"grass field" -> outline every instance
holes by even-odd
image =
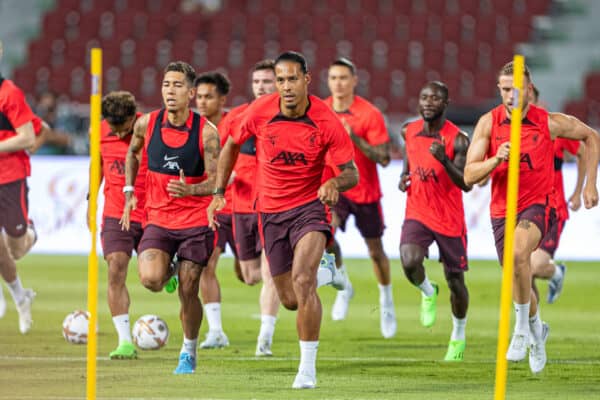
[[[318,388],[310,391],[293,391],[291,385],[297,368],[299,352],[293,313],[282,309],[276,328],[273,349],[275,358],[257,359],[253,356],[259,325],[257,300],[259,288],[243,286],[234,278],[230,259],[223,259],[219,268],[223,297],[223,324],[232,346],[222,350],[199,350],[197,372],[191,376],[172,376],[182,339],[177,296],[164,293],[152,294],[139,284],[135,264],[131,263],[128,282],[132,303],[130,313],[133,320],[146,313],[158,314],[169,323],[171,334],[167,347],[155,352],[141,352],[138,361],[110,361],[107,356],[117,343],[106,301],[106,269],[102,262],[99,304],[99,347],[97,393],[99,399],[472,399],[493,398],[500,271],[494,262],[472,262],[467,278],[471,299],[464,363],[443,363],[451,326],[447,287],[442,285],[438,307],[438,321],[432,329],[421,328],[418,318],[420,294],[404,280],[398,260],[393,260],[394,293],[398,320],[398,334],[394,339],[384,340],[379,333],[378,291],[369,263],[363,260],[347,260],[356,293],[347,321],[331,322],[330,313],[335,291],[328,287],[319,289],[324,309],[318,360]],[[33,310],[34,329],[24,337],[18,331],[17,314],[5,287],[5,296],[9,302],[7,314],[0,322],[0,399],[74,399],[85,398],[86,347],[68,344],[61,336],[61,322],[68,312],[86,307],[87,269],[85,256],[27,256],[18,266],[23,282],[38,291]],[[547,348],[549,361],[544,372],[532,377],[527,362],[509,365],[507,399],[600,399],[600,296],[597,289],[600,278],[598,263],[569,263],[565,290],[556,305],[542,305],[542,318],[550,323],[551,331]],[[428,274],[434,281],[443,282],[442,268],[436,263],[428,263]],[[545,300],[546,284],[539,285]],[[206,328],[204,323],[200,331],[203,338]]]

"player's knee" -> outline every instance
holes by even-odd
[[[281,294],[280,293],[280,298],[281,302],[286,309],[289,310],[293,311],[297,310],[298,306],[297,300],[296,300],[295,296],[291,295],[286,295],[288,294],[281,296]]]
[[[154,292],[158,292],[162,290],[163,284],[162,285],[162,280],[153,278],[154,277],[141,277],[141,282],[144,287]]]
[[[455,278],[449,278],[447,281],[448,287],[451,292],[456,295],[457,294],[461,295],[467,291],[466,287],[464,283],[464,280],[457,277]]]
[[[380,265],[386,261],[387,257],[385,253],[382,248],[379,248],[375,249],[369,249],[369,255],[372,260],[376,263]]]
[[[515,266],[526,266],[530,264],[531,256],[531,250],[530,252],[527,248],[520,246],[515,246],[514,251],[514,260]]]
[[[409,274],[415,271],[419,267],[423,260],[415,254],[408,252],[401,252],[401,260],[402,266],[406,274]]]

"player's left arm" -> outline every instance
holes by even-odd
[[[468,185],[464,182],[464,170],[466,163],[466,156],[469,145],[469,139],[466,133],[460,132],[455,139],[454,144],[454,158],[450,159],[446,154],[445,150],[445,146],[442,142],[436,141],[433,142],[430,148],[430,153],[443,165],[445,170],[455,185],[467,192],[471,190],[472,186]]]
[[[218,160],[220,151],[220,137],[216,127],[211,123],[207,121],[204,125],[203,132],[202,130],[204,167],[207,179],[202,182],[195,184],[186,184],[182,169],[180,172],[180,180],[170,180],[167,186],[167,191],[174,197],[182,197],[190,195],[195,196],[205,196],[212,195],[215,186]]]
[[[560,113],[549,113],[548,124],[552,139],[559,137],[583,141],[585,148],[585,162],[586,180],[583,192],[584,206],[588,209],[598,205],[598,193],[596,185],[598,163],[600,162],[600,138],[597,132],[576,118],[572,116]]]
[[[30,148],[34,145],[35,141],[35,134],[32,122],[30,121],[20,126],[15,129],[16,135],[8,138],[4,140],[0,141],[0,153],[7,153],[19,151],[26,150]]]
[[[574,190],[572,194],[568,199],[568,203],[571,210],[576,211],[581,207],[581,201],[583,186],[585,179],[585,173],[586,173],[584,161],[586,157],[585,145],[579,141],[579,145],[575,156],[575,160],[577,168],[577,173],[576,184]]]
[[[342,122],[351,139],[356,145],[365,155],[368,158],[372,161],[385,167],[389,164],[391,159],[390,152],[390,144],[389,140],[384,143],[376,145],[372,145],[366,140],[358,136],[351,127],[346,120],[342,120]]]

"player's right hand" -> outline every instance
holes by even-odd
[[[129,231],[130,227],[130,217],[131,211],[137,209],[137,199],[135,195],[131,194],[128,198],[126,194],[126,201],[124,207],[123,214],[119,222],[121,226],[122,230]]]
[[[400,178],[400,181],[398,185],[398,189],[403,192],[406,192],[408,189],[410,185],[410,181],[411,179],[409,174],[402,174]]]
[[[213,195],[213,198],[207,209],[207,211],[209,226],[213,231],[216,231],[220,225],[219,224],[216,219],[216,212],[224,208],[226,204],[226,201],[223,195]]]
[[[590,184],[588,180],[584,189],[583,194],[584,205],[586,209],[590,209],[598,205],[599,198],[597,189],[595,184]]]
[[[499,162],[500,163],[504,161],[508,161],[510,153],[510,142],[505,142],[500,145],[498,149],[495,157]]]

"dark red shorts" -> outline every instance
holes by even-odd
[[[526,220],[531,222],[537,226],[541,233],[543,238],[546,234],[549,228],[550,222],[553,217],[553,209],[545,205],[539,204],[534,204],[520,212],[517,216],[517,224],[522,220]],[[503,264],[504,242],[505,222],[505,218],[492,218],[491,221],[494,234],[496,250],[501,265]]]
[[[240,261],[246,261],[258,258],[261,254],[262,246],[258,229],[258,214],[254,213],[233,213],[233,231],[238,257]]]
[[[443,264],[446,271],[451,272],[463,272],[468,270],[467,245],[467,240],[466,231],[463,236],[457,237],[453,237],[444,235],[432,230],[417,220],[408,219],[404,221],[402,228],[401,235],[400,245],[409,244],[417,245],[423,248],[427,255],[429,246],[435,241],[438,245],[440,256],[440,260]]]
[[[216,214],[216,219],[218,223],[217,233],[217,237],[216,246],[220,248],[223,253],[226,249],[226,245],[229,244],[229,247],[235,256],[237,256],[232,223],[232,214]]]
[[[325,206],[319,200],[279,213],[259,213],[259,231],[272,276],[278,276],[291,270],[295,246],[302,237],[311,232],[321,232],[326,236],[327,240],[331,239],[332,235]]]
[[[560,238],[566,222],[566,219],[559,219],[554,212],[551,218],[550,225],[546,234],[543,238],[541,243],[540,248],[548,253],[553,258],[559,244]]]
[[[23,236],[26,233],[28,225],[28,187],[25,179],[21,179],[16,181],[4,184],[0,184],[0,233],[3,227],[7,235],[15,238]],[[7,168],[9,167],[2,165],[0,168]]]
[[[188,260],[201,266],[206,266],[215,246],[215,233],[208,226],[204,226],[178,230],[171,230],[154,225],[147,225],[145,229],[141,240],[138,247],[138,255],[149,248],[161,250],[169,254],[171,259],[176,253],[179,259]]]
[[[350,215],[354,215],[355,220],[355,224],[363,238],[378,238],[382,237],[385,227],[383,215],[380,202],[361,204],[355,203],[344,196],[340,194],[338,203],[332,209],[338,217],[340,222],[340,229],[345,232],[346,226],[346,221]]]
[[[130,258],[132,254],[132,251],[137,249],[143,234],[143,231],[141,223],[135,222],[131,222],[129,231],[122,230],[119,219],[111,217],[105,217],[102,222],[101,237],[101,242],[103,250],[104,258],[109,254],[116,252],[125,252]]]

